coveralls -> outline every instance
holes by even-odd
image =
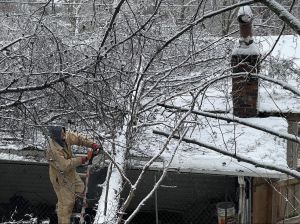
[[[50,138],[48,147],[47,151],[47,155],[49,163],[49,172],[50,180],[52,184],[58,200],[57,204],[57,208],[58,224],[70,224],[70,219],[75,202],[76,195],[83,193],[85,187],[83,182],[76,171],[76,167],[82,164],[82,157],[74,157],[71,148],[72,145],[85,146],[91,148],[93,143],[90,139],[80,134],[72,132],[66,132],[66,137],[65,141],[61,139],[61,134],[63,127],[55,127],[50,130]]]

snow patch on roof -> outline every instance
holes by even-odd
[[[231,123],[215,119],[198,116],[196,120],[194,120],[197,124],[193,128],[191,124],[187,137],[194,139],[201,142],[210,144],[221,149],[232,153],[236,153],[255,160],[260,163],[272,164],[281,167],[287,167],[286,156],[287,141],[262,131],[239,124]],[[175,156],[170,168],[185,171],[211,173],[217,173],[221,174],[228,173],[236,174],[243,173],[248,176],[267,175],[279,175],[279,172],[273,171],[269,171],[249,165],[203,147],[182,142]],[[151,130],[156,129],[167,131],[168,127],[161,125],[147,129],[143,134],[139,142],[136,146],[135,156],[141,156],[150,157],[156,154],[163,146],[167,139],[153,134]],[[244,119],[253,124],[259,124],[267,128],[283,133],[287,133],[287,122],[285,119],[276,117],[269,117],[267,118],[246,118]],[[168,149],[160,157],[164,162],[164,164],[160,164],[161,168],[169,161],[178,143],[178,140],[173,140],[168,144]],[[163,121],[171,127],[177,119],[171,115],[166,115],[166,119]],[[226,114],[230,117],[233,114]],[[169,127],[169,132],[172,130]]]
[[[259,46],[255,43],[251,43],[253,44],[247,45],[243,44],[240,46],[233,49],[232,54],[233,55],[259,55],[261,54]]]
[[[300,96],[298,96],[285,89],[278,85],[269,85],[271,84],[266,82],[262,81],[261,81],[259,89],[258,98],[258,102],[257,107],[260,112],[270,112],[293,113],[300,113]],[[288,84],[294,87],[299,89],[299,82],[296,82],[296,80],[287,80]]]
[[[198,97],[196,108],[203,111],[212,111],[229,112],[232,108],[232,102],[230,94],[231,88],[231,86],[227,86],[226,88],[219,88],[213,87],[209,88],[202,94]],[[179,105],[183,107],[190,105],[192,99],[191,95],[182,95],[176,97],[170,101],[169,102],[174,105]]]
[[[0,159],[3,160],[18,161],[26,161],[35,162],[35,160],[26,158],[27,157],[16,155],[17,154],[7,153],[0,153]]]

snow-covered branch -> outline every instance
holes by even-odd
[[[189,24],[174,35],[170,38],[157,50],[155,54],[149,61],[147,65],[144,70],[145,73],[149,68],[151,65],[153,61],[159,54],[161,52],[170,45],[173,41],[177,39],[184,34],[197,25],[208,19],[225,12],[228,11],[232,10],[239,7],[251,4],[255,3],[254,2],[253,0],[247,0],[249,1],[245,1],[235,4],[229,6],[212,12],[210,12],[204,15],[200,18]]]
[[[224,115],[220,114],[216,114],[197,110],[193,110],[192,113],[194,114],[212,118],[223,120],[229,122],[234,122],[245,125],[246,126],[251,127],[255,129],[260,130],[279,137],[282,138],[298,143],[300,143],[300,138],[297,136],[291,134],[278,132],[259,124],[254,124],[250,122],[246,119],[237,117],[232,114]],[[174,109],[180,112],[185,112],[189,110],[186,108],[171,105],[163,104],[157,104],[160,106],[170,109]]]
[[[113,27],[113,23],[114,24],[118,14],[119,14],[120,10],[122,6],[125,2],[125,0],[120,0],[120,1],[116,6],[112,17],[109,23],[106,31],[100,45],[100,49],[104,46],[109,34],[111,31]]]
[[[265,5],[271,10],[281,19],[290,27],[299,35],[300,35],[300,21],[286,9],[283,6],[283,5],[274,0],[255,0],[255,2],[259,2]]]
[[[290,85],[286,82],[272,78],[265,76],[257,74],[253,74],[253,76],[255,76],[264,80],[267,81],[280,85],[282,88],[287,90],[297,95],[298,96],[300,96],[300,91],[292,86]]]
[[[33,36],[34,35],[28,35],[26,36],[25,36],[18,38],[15,40],[6,45],[0,49],[0,52],[5,50],[15,44],[21,41],[29,38]]]
[[[255,167],[259,167],[263,168],[280,172],[296,178],[300,180],[300,172],[293,170],[290,169],[286,167],[281,167],[270,164],[260,162],[245,156],[234,153],[229,152],[216,147],[215,146],[208,143],[205,143],[195,139],[183,137],[182,141],[200,146],[206,148],[224,155],[229,156],[238,160],[239,161],[245,162],[254,165]],[[171,137],[175,139],[180,139],[180,137],[176,135],[171,135],[171,133],[169,133],[157,130],[153,130],[153,133],[159,135],[170,138]]]
[[[162,154],[166,149],[173,136],[177,131],[184,121],[190,114],[193,108],[195,101],[193,101],[191,108],[187,111],[177,123],[171,134],[168,138],[163,146],[156,154],[156,155],[151,158],[144,166],[136,181],[131,187],[130,191],[126,199],[122,205],[120,209],[121,214],[126,210],[132,200],[137,189],[141,183],[142,178],[143,178],[145,173],[148,169]],[[120,223],[122,218],[122,215],[121,215],[120,215],[117,223]],[[200,93],[199,91],[198,94]]]
[[[42,85],[28,86],[22,86],[14,88],[7,88],[0,89],[0,94],[12,93],[23,92],[34,91],[38,90],[42,90],[50,87],[56,84],[64,81],[70,77],[72,76],[69,74],[65,74],[65,75],[61,77],[51,81],[47,82],[47,81],[43,84]]]
[[[15,106],[20,104],[24,104],[30,102],[37,101],[35,100],[41,99],[45,97],[44,95],[40,95],[42,96],[33,97],[28,99],[22,100],[18,99],[14,100],[15,101],[7,104],[1,105],[0,106],[0,110],[3,109],[4,109]]]

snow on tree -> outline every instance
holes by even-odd
[[[0,50],[0,113],[1,131],[20,140],[18,144],[23,146],[29,144],[42,149],[44,143],[35,137],[40,133],[47,135],[46,126],[58,123],[63,123],[71,128],[89,133],[105,144],[105,152],[111,161],[106,181],[102,188],[104,192],[100,198],[95,219],[99,223],[128,223],[157,188],[180,150],[191,150],[191,143],[201,147],[200,151],[208,155],[212,150],[251,164],[284,173],[299,178],[298,172],[285,167],[283,154],[279,152],[280,161],[272,166],[265,161],[261,162],[243,157],[236,153],[228,152],[224,149],[237,149],[238,135],[226,136],[223,131],[237,131],[242,135],[253,130],[260,131],[264,137],[278,143],[281,149],[286,146],[286,140],[299,143],[299,137],[286,133],[275,125],[267,126],[260,125],[257,120],[250,121],[210,112],[229,113],[232,109],[230,92],[231,78],[230,56],[236,43],[237,29],[233,19],[241,6],[248,12],[248,6],[261,3],[277,15],[298,34],[300,29],[299,21],[286,9],[275,1],[228,1],[221,6],[216,7],[212,1],[164,1],[160,0],[146,1],[88,1],[50,1],[33,1],[27,4],[15,3],[8,3],[5,18],[2,23],[3,29]],[[128,218],[124,220],[124,216],[137,188],[142,187],[140,181],[147,170],[157,158],[163,157],[168,154],[167,165],[153,190]],[[127,160],[132,155],[143,155],[151,158],[143,167],[137,182],[132,182],[126,176],[126,171],[129,165]],[[255,76],[265,82],[275,84],[287,90],[295,95],[300,96],[299,90],[278,77],[269,74],[268,58],[264,58],[262,74]],[[120,193],[125,184],[131,189],[124,202],[120,203]],[[209,137],[211,142],[191,138],[198,133]],[[289,70],[289,77],[297,77],[298,71],[296,67]],[[286,128],[286,122],[277,119],[273,124],[277,122]],[[279,62],[277,71],[282,71],[286,68]],[[223,129],[227,121],[233,124],[229,129]],[[156,135],[152,134],[152,129],[160,129]],[[255,155],[255,149],[250,147],[249,151]],[[224,24],[224,17],[228,17],[228,24]],[[220,26],[219,18],[223,18]],[[167,136],[167,140],[159,135]]]

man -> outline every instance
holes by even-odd
[[[49,163],[49,172],[50,180],[52,184],[58,200],[57,204],[57,208],[58,224],[70,224],[70,219],[75,202],[76,195],[79,195],[83,193],[85,187],[83,182],[76,171],[76,167],[86,163],[95,155],[99,153],[100,149],[102,149],[101,145],[96,144],[85,136],[77,133],[71,132],[66,132],[64,127],[55,126],[49,129],[50,133],[50,138],[48,147],[47,152],[47,156]],[[71,149],[71,145],[75,145],[88,147],[93,149],[93,151],[89,151],[86,157],[74,157]]]

